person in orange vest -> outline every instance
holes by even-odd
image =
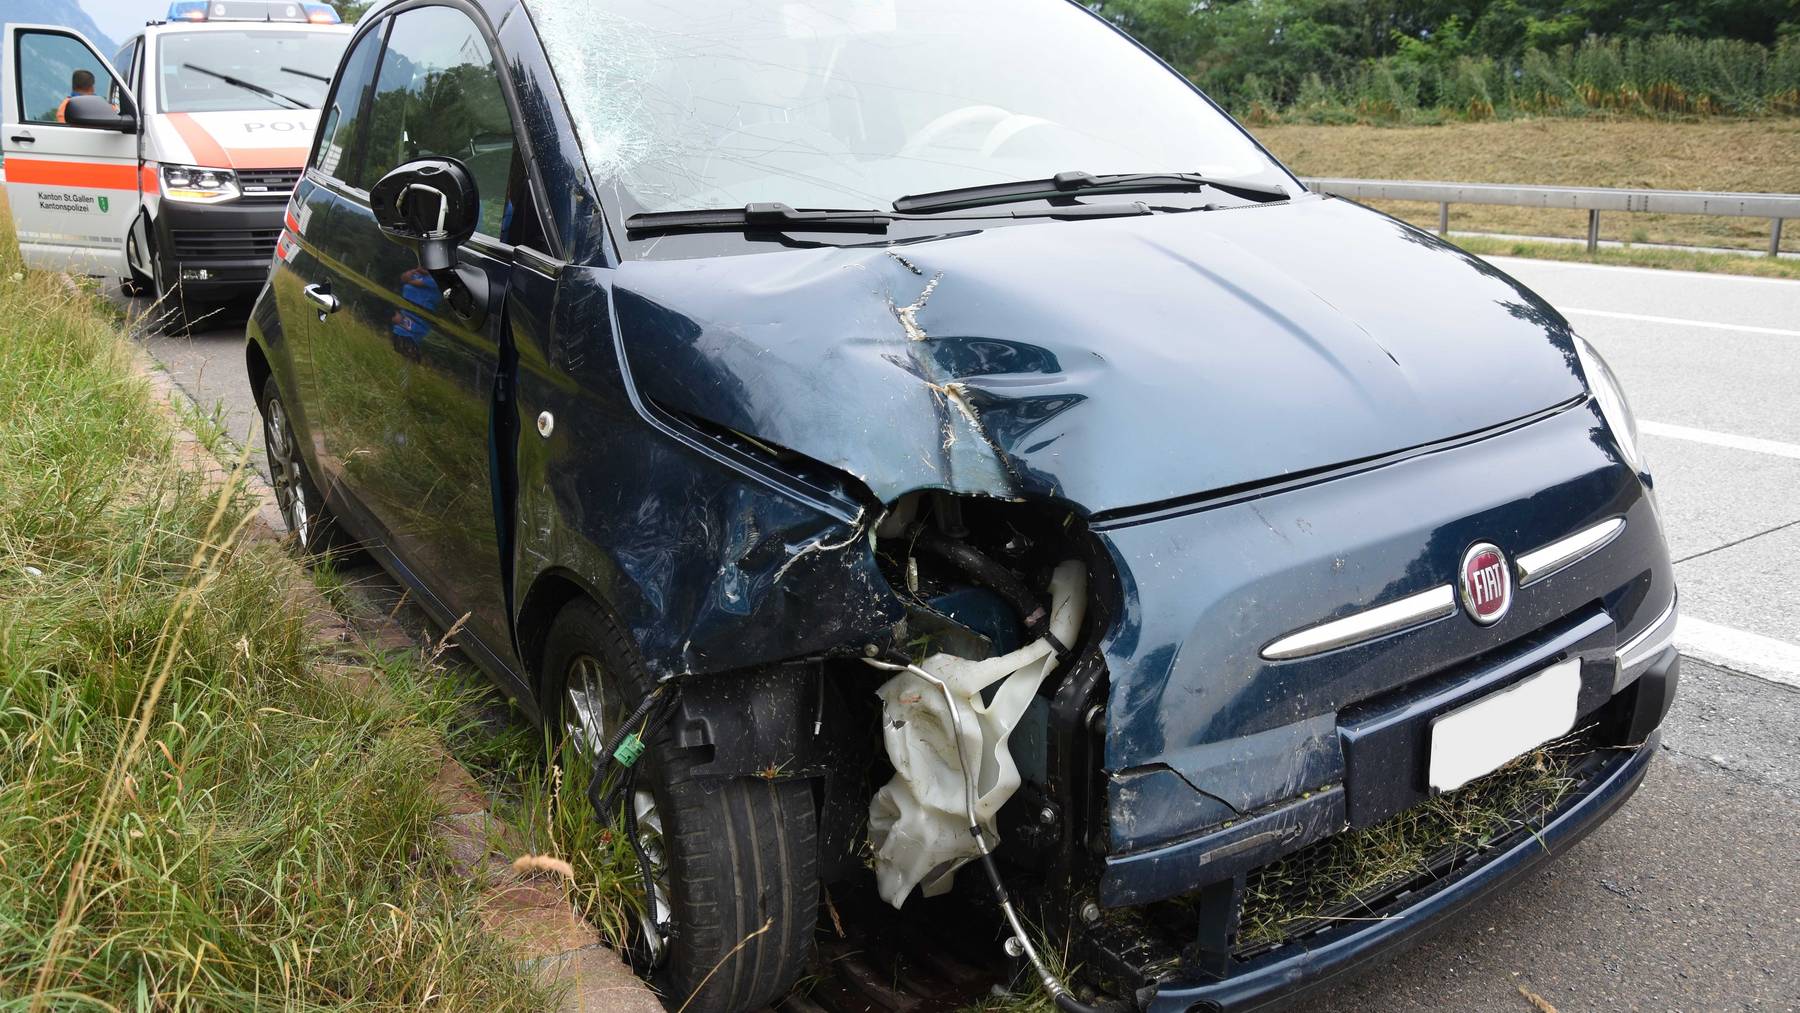
[[[60,103],[56,112],[56,122],[61,123],[66,123],[66,109],[70,100],[75,97],[94,94],[95,77],[92,71],[85,69],[77,69],[72,73],[71,88],[71,94]]]

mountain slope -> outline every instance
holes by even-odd
[[[74,29],[82,34],[99,49],[102,54],[110,60],[119,45],[106,34],[88,14],[71,0],[5,0],[3,20],[10,23],[54,24]]]

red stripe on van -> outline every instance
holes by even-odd
[[[306,147],[256,148],[228,148],[223,146],[187,113],[168,113],[168,119],[193,152],[195,166],[252,170],[267,169],[298,169],[305,164],[310,149]]]
[[[139,186],[139,175],[137,167],[130,164],[81,162],[27,158],[16,154],[6,160],[6,177],[8,182],[85,188],[136,191]]]

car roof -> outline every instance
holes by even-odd
[[[312,32],[327,34],[349,35],[354,29],[354,25],[344,24],[327,25],[304,22],[274,22],[243,20],[239,21],[221,20],[204,22],[176,21],[172,22],[160,21],[147,23],[144,30],[145,37],[176,32],[202,32],[210,30]]]

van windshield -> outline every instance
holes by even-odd
[[[590,171],[600,185],[617,192],[626,213],[738,207],[755,202],[781,202],[797,208],[884,208],[903,195],[1054,176],[1066,172],[1112,173],[1185,172],[1285,184],[1287,178],[1245,134],[1180,78],[1072,2],[1051,0],[527,0],[572,118]]]
[[[158,39],[158,90],[162,112],[198,112],[320,108],[349,35],[345,32],[240,30],[209,29],[167,34]]]

